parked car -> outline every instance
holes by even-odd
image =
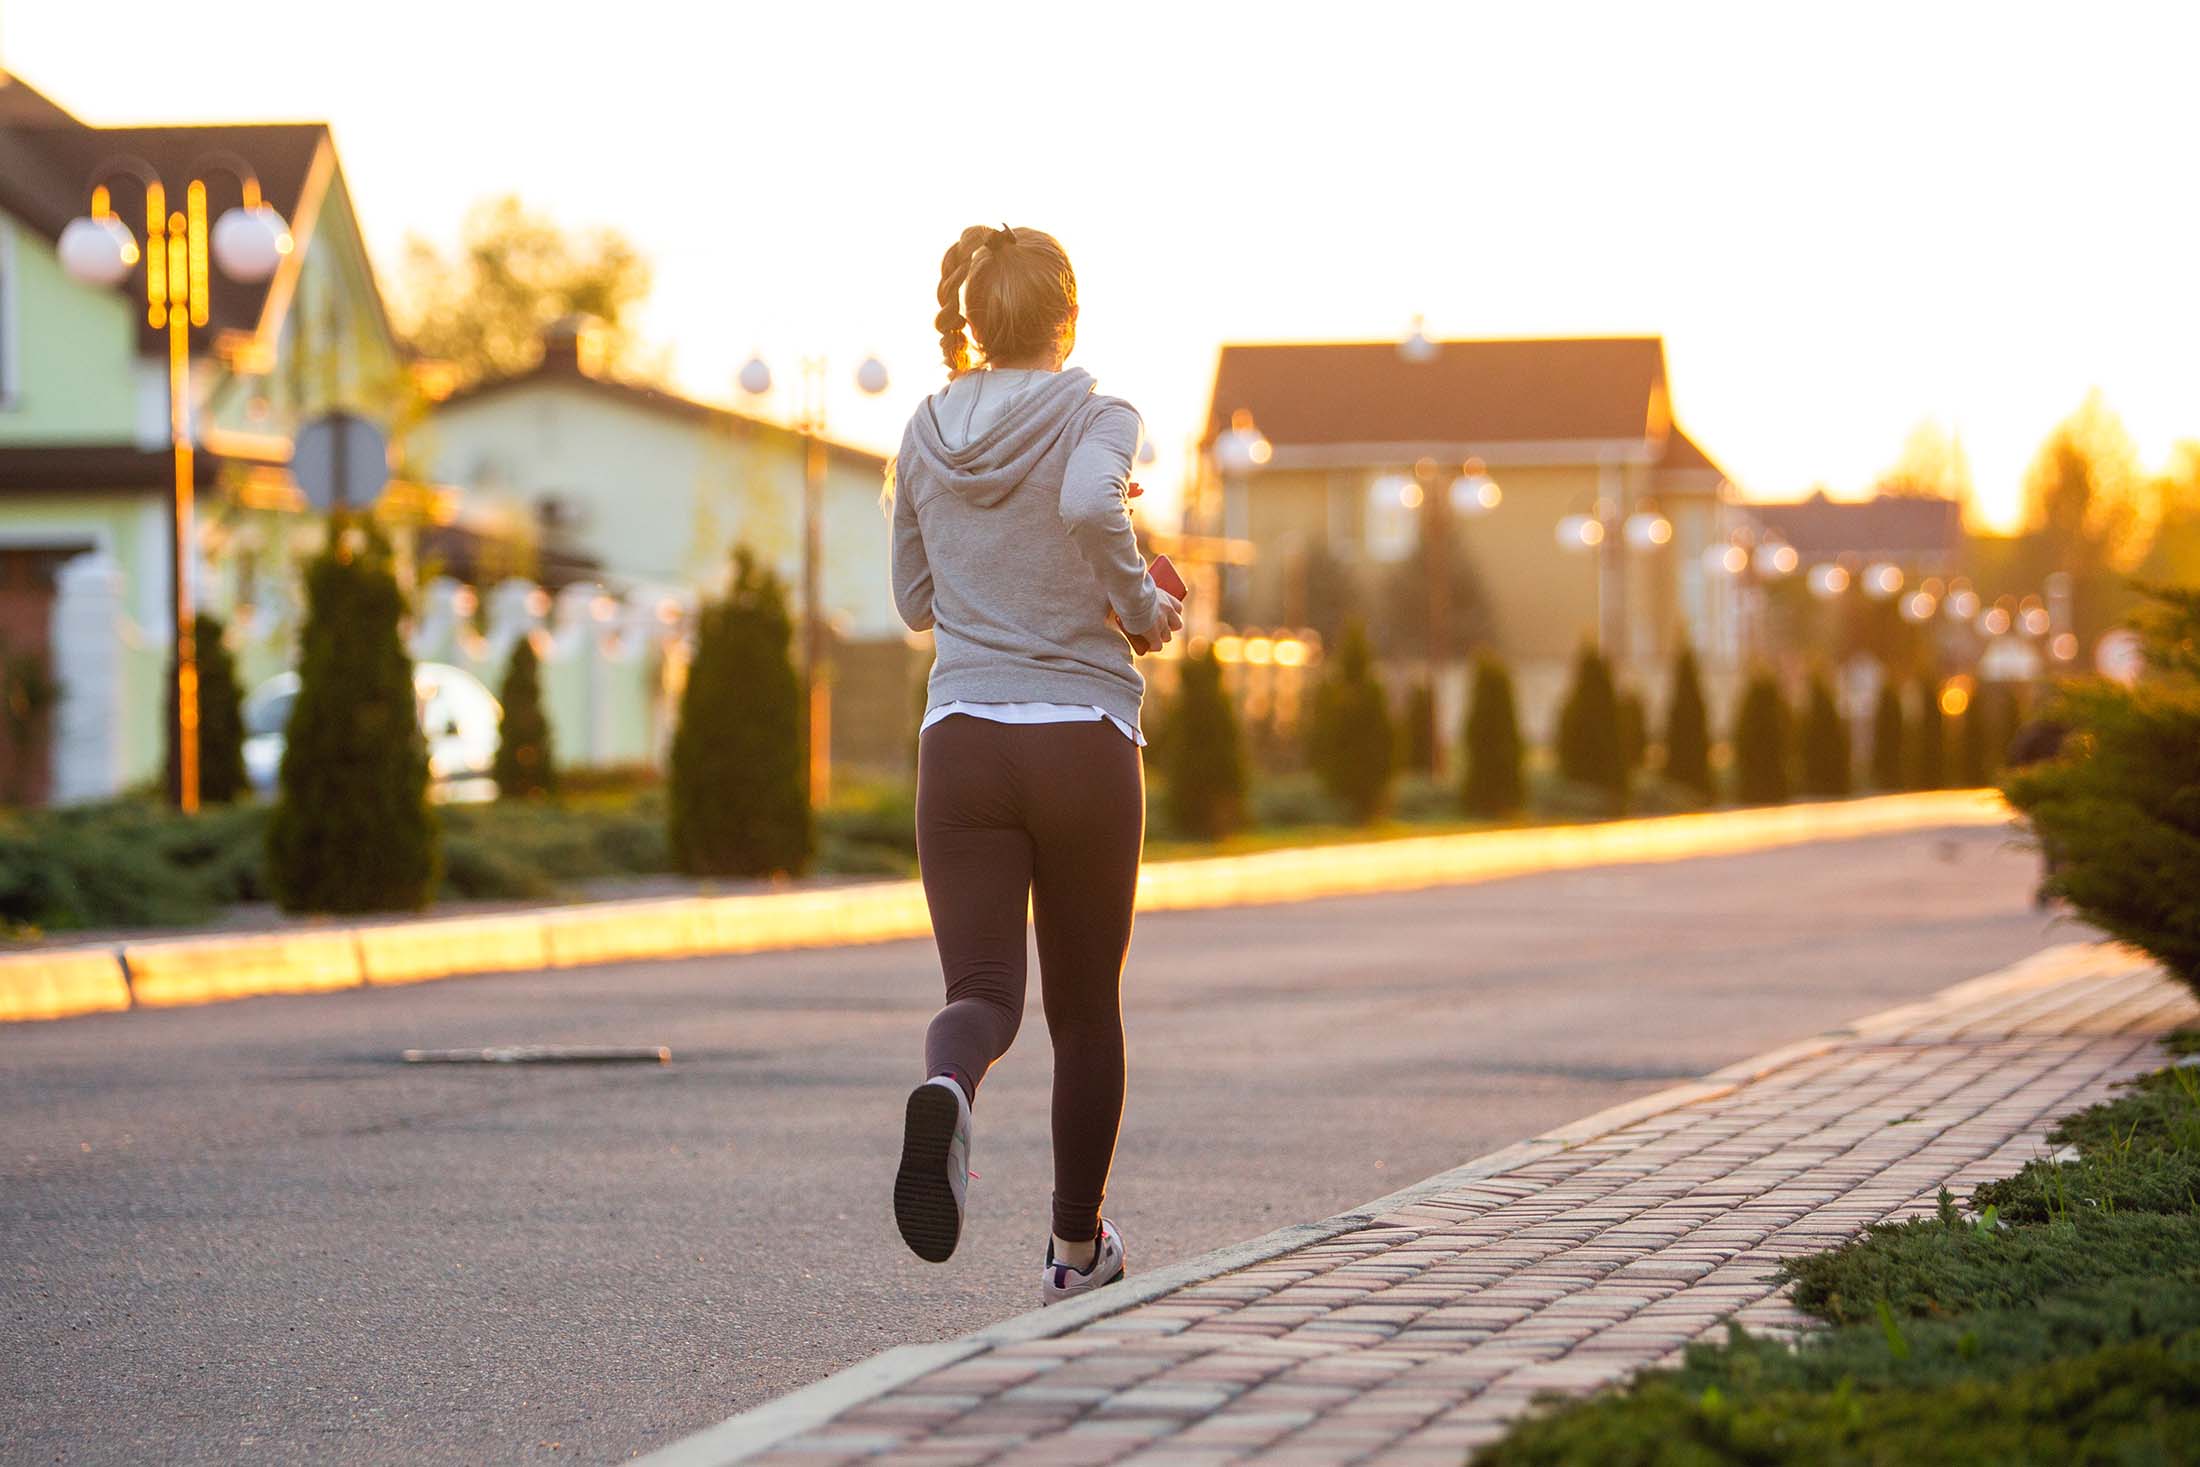
[[[472,674],[449,664],[429,662],[414,664],[414,684],[420,727],[427,742],[432,798],[447,801],[477,801],[495,798],[492,769],[498,743],[501,708],[493,694]],[[271,793],[276,785],[285,746],[285,731],[299,691],[299,676],[288,670],[264,681],[243,700],[244,758],[248,779],[256,790]]]

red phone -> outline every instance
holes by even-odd
[[[1168,556],[1164,554],[1155,557],[1148,567],[1148,571],[1157,586],[1181,601],[1188,596],[1188,588]],[[1125,633],[1137,653],[1147,655],[1154,649],[1145,637]]]

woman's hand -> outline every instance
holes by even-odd
[[[1169,643],[1174,633],[1180,631],[1184,625],[1183,602],[1158,586],[1156,590],[1158,613],[1153,625],[1142,633],[1152,652],[1158,652]]]

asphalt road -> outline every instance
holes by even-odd
[[[0,1043],[0,1462],[604,1462],[643,1452],[894,1344],[948,1337],[1035,1305],[1048,1190],[1046,1036],[1037,1003],[977,1110],[972,1227],[948,1266],[918,1264],[897,1242],[887,1205],[900,1110],[939,983],[928,944],[895,945],[523,975],[7,1027]],[[1142,919],[1128,985],[1132,1095],[1110,1204],[1137,1270],[1346,1208],[1520,1138],[2085,934],[2030,910],[2031,860],[1994,830],[1879,838],[1736,858],[1554,874],[1434,892]],[[605,1069],[404,1067],[400,1049],[505,1043],[667,1043],[673,1066]]]

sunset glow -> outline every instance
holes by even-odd
[[[959,6],[951,17],[903,6],[545,8],[522,26],[503,8],[396,1],[373,13],[213,1],[164,48],[113,46],[168,13],[149,4],[26,0],[8,7],[0,60],[94,122],[328,118],[386,278],[408,233],[448,242],[470,202],[511,191],[569,224],[616,226],[656,265],[644,334],[672,349],[675,382],[697,396],[730,402],[742,360],[829,356],[836,432],[887,450],[912,398],[942,376],[929,322],[939,253],[964,224],[1004,218],[1054,231],[1078,263],[1083,304],[1078,360],[1143,409],[1161,453],[1147,483],[1165,510],[1198,427],[1221,341],[1402,337],[1421,314],[1431,337],[1658,332],[1667,340],[1677,415],[1752,495],[1865,492],[1922,420],[1960,437],[1987,521],[2012,523],[2023,469],[2047,431],[2096,386],[2127,423],[2150,470],[2200,427],[2200,289],[2191,265],[2185,64],[2200,37],[2192,12],[2154,5],[2020,12],[1984,7],[1607,7],[1561,17],[1535,8],[1359,6],[1350,26],[1275,16],[1230,23],[1184,7]],[[892,369],[892,389],[873,402],[850,379],[871,350]]]

